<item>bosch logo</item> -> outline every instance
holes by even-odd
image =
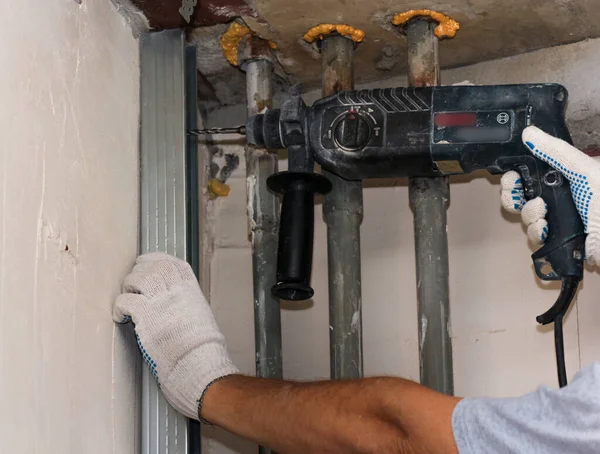
[[[496,118],[498,123],[502,125],[507,123],[508,122],[510,118],[509,114],[505,112],[502,112],[498,114]]]

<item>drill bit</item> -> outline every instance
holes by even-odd
[[[201,135],[224,134],[235,134],[246,135],[246,129],[245,125],[241,125],[243,126],[231,127],[220,128],[214,127],[216,128],[199,129],[189,130],[188,133],[199,136]]]

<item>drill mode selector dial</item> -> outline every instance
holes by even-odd
[[[334,138],[337,145],[346,150],[352,151],[359,150],[367,144],[370,138],[371,132],[371,126],[367,119],[362,116],[356,111],[350,110],[344,114],[334,127]]]

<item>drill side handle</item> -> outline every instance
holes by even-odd
[[[268,187],[273,191],[283,195],[280,217],[276,283],[272,289],[273,295],[281,299],[293,301],[299,301],[306,300],[312,297],[314,292],[310,285],[312,266],[314,227],[314,197],[315,193],[324,194],[331,190],[331,183],[327,178],[313,171],[314,161],[303,145],[295,145],[288,148],[289,156],[289,170],[271,175],[267,180]]]

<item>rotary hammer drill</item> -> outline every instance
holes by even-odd
[[[308,299],[314,294],[310,285],[314,223],[314,193],[328,193],[332,186],[326,177],[314,171],[315,161],[323,168],[347,180],[360,180],[370,178],[427,177],[464,174],[483,168],[493,174],[514,170],[521,174],[526,200],[541,196],[547,204],[548,235],[544,245],[532,255],[535,272],[541,280],[562,280],[562,288],[556,303],[536,320],[543,324],[555,322],[557,357],[560,371],[562,358],[562,318],[572,301],[583,274],[585,236],[583,223],[576,209],[568,182],[562,174],[532,155],[522,143],[521,136],[524,127],[535,125],[546,132],[571,143],[564,117],[567,95],[566,88],[555,84],[526,84],[486,86],[451,86],[377,89],[342,92],[320,100],[307,108],[298,94],[293,94],[277,109],[251,117],[238,132],[245,132],[248,144],[273,149],[288,148],[289,170],[271,176],[267,181],[269,188],[283,195],[278,249],[277,282],[272,291],[277,297],[289,300]]]

